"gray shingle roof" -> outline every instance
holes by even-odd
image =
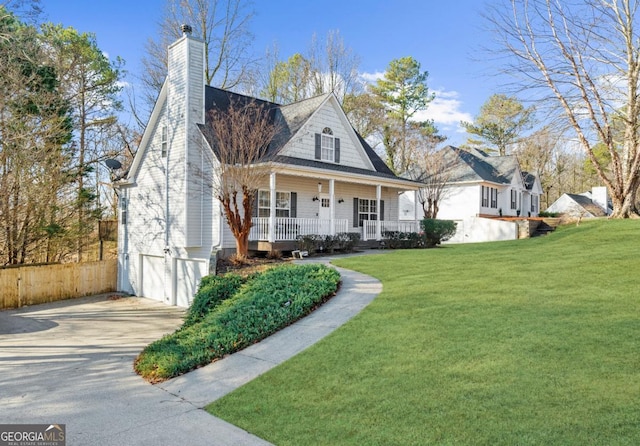
[[[596,217],[602,217],[607,215],[605,211],[598,205],[594,203],[590,197],[585,195],[579,194],[571,194],[567,193],[566,195],[591,214]]]
[[[346,172],[352,171],[360,174],[401,179],[395,175],[362,137],[354,130],[374,168],[375,172],[364,169],[356,169],[345,166],[313,160],[304,160],[297,158],[280,156],[279,152],[287,143],[302,127],[327,98],[331,94],[324,94],[287,105],[281,105],[209,86],[205,88],[205,109],[207,123],[210,119],[210,112],[215,109],[226,110],[232,101],[243,104],[253,101],[262,106],[268,111],[271,120],[278,125],[279,131],[269,145],[266,157],[287,164],[302,166],[314,167]],[[213,137],[206,124],[198,126],[211,147],[216,151]]]
[[[536,179],[535,175],[525,171],[522,172],[523,181],[525,185],[527,190],[532,190],[535,184],[535,179]]]
[[[465,150],[452,146],[448,146],[441,150],[447,151],[445,154],[448,164],[452,166],[449,182],[465,182],[484,181],[502,184],[511,184],[514,174],[519,173],[519,166],[516,156],[490,156],[480,150],[475,149]]]
[[[372,176],[391,179],[401,179],[407,181],[412,181],[398,177],[389,171],[389,173],[386,172],[374,171],[337,164],[327,163],[316,160],[305,159],[278,155],[273,158],[273,161],[285,164],[299,166],[324,169],[338,172],[349,173]]]

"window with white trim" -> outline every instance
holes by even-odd
[[[335,162],[335,139],[333,135],[333,132],[330,128],[326,127],[322,130],[321,139],[321,160]]]
[[[276,217],[290,217],[291,201],[291,192],[276,192]],[[270,190],[258,190],[258,217],[270,217]]]
[[[123,197],[120,198],[121,216],[121,224],[126,226],[127,222],[127,198]]]
[[[531,211],[532,213],[536,213],[538,208],[539,195],[532,195],[531,198]]]
[[[511,189],[511,197],[510,208],[515,210],[516,208],[517,210],[518,202],[518,194],[516,190],[515,189]]]
[[[485,187],[484,184],[481,188],[482,192],[481,191],[482,199],[481,203],[482,207],[488,207],[489,205],[489,187]]]
[[[168,131],[166,126],[162,126],[161,131],[161,157],[165,158],[166,156],[167,158],[168,138]]]
[[[497,198],[498,192],[497,188],[486,186],[482,186],[482,190],[481,194],[482,198],[481,202],[483,207],[492,208],[497,209]]]
[[[358,218],[359,226],[362,227],[365,220],[377,220],[377,200],[359,199],[358,208]]]

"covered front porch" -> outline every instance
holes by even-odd
[[[294,244],[285,242],[296,242],[300,236],[311,235],[329,236],[344,233],[357,233],[364,242],[382,240],[385,231],[415,232],[419,230],[419,223],[412,221],[399,221],[398,216],[399,193],[409,190],[416,190],[418,185],[412,181],[362,176],[332,172],[332,176],[319,172],[306,172],[303,176],[299,171],[295,173],[274,172],[270,174],[268,187],[259,190],[252,220],[253,224],[249,238],[252,249],[265,250],[278,246],[276,249],[286,250]]]
[[[249,241],[267,241],[271,242],[296,241],[298,236],[311,235],[335,235],[342,232],[355,232],[360,234],[361,240],[366,241],[374,240],[378,241],[382,239],[384,232],[390,231],[409,232],[418,232],[420,228],[418,221],[393,221],[373,220],[363,221],[362,227],[352,229],[348,227],[349,219],[333,219],[287,218],[276,217],[272,231],[270,226],[271,218],[257,217],[253,220],[253,225],[250,235]]]

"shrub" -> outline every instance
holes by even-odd
[[[306,235],[299,235],[297,238],[298,249],[302,251],[306,251],[310,253],[314,252],[319,248],[321,240],[321,236],[314,234],[310,234]]]
[[[335,269],[316,264],[278,266],[248,278],[244,286],[239,287],[234,296],[221,302],[198,322],[180,329],[147,346],[134,362],[135,371],[151,382],[158,382],[187,372],[252,344],[283,328],[311,311],[337,291],[340,275]]]
[[[353,252],[355,248],[359,242],[361,238],[360,233],[345,232],[341,232],[334,236],[336,241],[337,249],[346,252]]]
[[[538,216],[541,217],[555,218],[560,216],[561,214],[557,212],[548,212],[542,211],[540,212],[539,212]]]
[[[346,252],[353,252],[353,251],[360,240],[360,234],[358,233],[342,232],[335,235],[321,235],[315,234],[301,235],[297,237],[298,249],[302,251],[306,251],[311,253],[318,252],[325,252],[332,253],[336,250]]]
[[[423,219],[421,222],[421,226],[424,232],[426,247],[434,247],[442,242],[451,238],[456,232],[456,222],[449,220],[427,219]]]
[[[202,278],[200,285],[192,303],[187,312],[183,326],[186,327],[201,321],[205,316],[219,305],[223,301],[233,296],[240,287],[247,279],[233,273],[229,273],[223,276],[217,276],[213,275]]]
[[[389,231],[383,231],[382,235],[385,240],[387,246],[391,249],[403,249],[424,248],[426,244],[424,234],[420,234],[413,232]]]

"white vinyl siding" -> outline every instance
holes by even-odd
[[[339,118],[338,112],[332,104],[332,99],[320,107],[309,121],[302,127],[298,133],[298,137],[292,138],[280,152],[280,155],[312,160],[315,159],[315,134],[321,134],[323,129],[327,127],[332,130],[335,144],[335,139],[340,139],[340,165],[353,167],[370,170],[373,170],[370,161],[361,147],[359,141],[353,139],[353,134],[346,128],[343,120]]]

